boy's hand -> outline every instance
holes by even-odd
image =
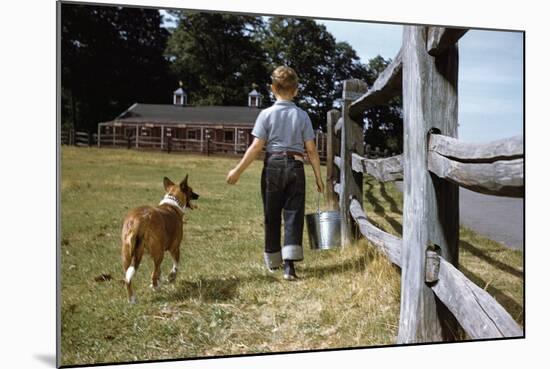
[[[230,171],[229,172],[226,178],[226,181],[227,183],[232,185],[237,183],[239,179],[240,175],[236,168],[235,168]]]
[[[324,193],[324,184],[322,180],[320,179],[316,179],[317,189],[318,192],[320,193]]]

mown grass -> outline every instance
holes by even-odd
[[[281,273],[271,274],[265,271],[262,258],[263,220],[259,188],[260,162],[254,163],[236,186],[225,185],[225,174],[239,159],[120,150],[62,147],[61,215],[62,335],[61,345],[63,365],[194,357],[392,344],[395,340],[399,318],[400,275],[398,270],[363,240],[353,247],[321,252],[310,251],[305,237],[305,259],[298,267],[299,281],[289,283],[282,280]],[[184,227],[181,269],[175,284],[163,283],[157,293],[148,288],[152,262],[146,256],[134,280],[139,303],[132,306],[127,304],[120,261],[120,230],[122,218],[131,207],[158,203],[163,194],[162,179],[165,175],[179,181],[187,172],[193,189],[202,196],[197,202],[199,209],[188,212]],[[461,268],[470,278],[493,294],[520,322],[523,317],[522,254],[462,229]],[[389,232],[400,234],[401,214],[401,195],[393,185],[380,185],[369,179],[366,184],[365,205],[369,217]],[[315,210],[316,202],[312,172],[308,167],[307,212]],[[103,273],[112,276],[112,280],[98,282],[94,279]],[[162,270],[166,277],[171,265],[168,254]]]

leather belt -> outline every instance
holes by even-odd
[[[278,157],[285,157],[290,158],[303,162],[304,160],[304,154],[300,152],[294,151],[282,151],[278,152],[266,152],[265,160],[267,161],[269,158],[273,156]]]
[[[281,152],[276,152],[268,153],[269,156],[298,156],[303,157],[304,155],[303,153],[295,151],[279,151]]]

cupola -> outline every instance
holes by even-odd
[[[260,108],[262,104],[262,95],[255,89],[255,85],[253,85],[253,89],[248,95],[248,106],[251,107],[255,107]]]
[[[173,104],[175,105],[179,105],[183,106],[187,105],[187,95],[185,91],[184,91],[182,87],[182,83],[180,80],[180,87],[176,90],[173,93]]]

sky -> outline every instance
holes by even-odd
[[[470,30],[459,40],[459,123],[458,138],[467,142],[484,142],[523,134],[523,33],[513,32],[478,30]],[[363,63],[378,55],[386,58],[394,58],[401,46],[403,26],[397,25],[373,23],[319,20],[338,41],[346,41],[354,47]]]
[[[485,142],[523,134],[523,34],[519,32],[476,30],[470,30],[459,40],[459,118],[458,138],[466,142]],[[395,57],[401,45],[403,28],[401,25],[333,20],[317,20],[318,23],[324,24],[337,41],[346,41],[356,50],[363,63],[379,54],[386,59]]]

